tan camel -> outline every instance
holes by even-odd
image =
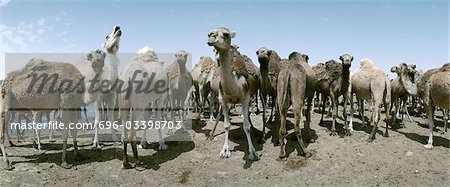
[[[343,113],[345,124],[346,130],[348,125],[347,122],[347,104],[349,95],[350,75],[350,69],[353,58],[351,55],[345,54],[339,57],[342,63],[332,60],[325,62],[325,71],[315,71],[316,75],[318,91],[326,98],[329,96],[331,99],[331,107],[333,116],[333,120],[330,135],[337,136],[336,129],[336,120],[338,109],[338,97],[343,95],[344,101]],[[322,113],[321,122],[323,122],[323,118],[326,99],[323,99],[322,109]],[[349,132],[347,131],[348,136]]]
[[[244,120],[243,127],[247,140],[249,153],[248,158],[251,160],[258,160],[259,158],[253,145],[250,134],[250,126],[249,107],[252,94],[253,95],[257,92],[259,80],[258,71],[252,68],[254,65],[243,59],[231,45],[231,39],[235,37],[235,33],[226,28],[222,27],[209,31],[207,44],[216,50],[217,60],[219,67],[216,72],[220,74],[218,98],[222,109],[222,113],[224,116],[224,124],[225,132],[224,136],[225,140],[220,155],[223,158],[227,158],[231,156],[230,149],[228,145],[228,138],[231,125],[228,110],[228,104],[233,104],[238,103],[242,104],[242,112]]]
[[[161,121],[161,118],[163,110],[163,102],[166,98],[168,87],[168,79],[163,67],[163,62],[159,60],[154,50],[147,46],[143,47],[145,48],[140,49],[130,63],[127,64],[120,75],[120,80],[124,81],[123,87],[128,89],[128,91],[119,93],[119,103],[120,115],[123,125],[123,168],[127,169],[132,167],[131,166],[128,161],[127,154],[127,145],[130,143],[137,166],[140,164],[138,157],[136,131],[137,130],[135,125],[126,125],[131,121],[143,121],[148,123],[148,121],[145,117],[145,113],[149,108],[149,103],[155,103],[152,109],[156,110],[155,121]],[[168,148],[163,139],[160,128],[158,128],[159,138],[159,149],[164,150]],[[148,126],[139,128],[144,130],[144,134],[143,139]],[[131,136],[127,135],[129,130],[131,131]],[[129,119],[130,115],[131,111],[131,120]]]
[[[192,86],[193,79],[191,74],[186,68],[186,64],[189,53],[183,50],[181,50],[176,52],[175,57],[175,62],[168,66],[166,70],[169,80],[169,88],[168,97],[171,107],[171,117],[173,121],[175,120],[174,115],[174,110],[178,110],[178,109],[182,110],[180,117],[181,117],[180,122],[184,123],[185,116],[185,112],[188,107],[186,101],[189,91]]]
[[[63,150],[61,167],[70,169],[72,165],[66,162],[67,141],[69,128],[68,124],[78,122],[80,112],[80,108],[83,104],[83,95],[86,90],[82,76],[76,67],[71,64],[58,62],[50,62],[39,59],[31,59],[24,68],[8,73],[8,74],[2,86],[3,103],[1,114],[2,118],[7,118],[4,120],[0,120],[0,125],[2,132],[0,132],[0,146],[4,155],[5,169],[12,169],[7,160],[4,148],[4,131],[6,127],[5,121],[9,121],[7,114],[9,110],[13,110],[19,108],[27,109],[36,113],[44,110],[49,111],[56,109],[61,109],[61,115],[62,123],[66,128],[63,129]],[[78,152],[76,136],[76,130],[70,130],[73,139],[75,159],[79,156]],[[35,118],[39,124],[40,117]]]
[[[427,149],[433,149],[433,129],[434,127],[432,106],[436,106],[446,110],[450,110],[450,63],[446,63],[440,69],[432,69],[427,71],[418,82],[417,85],[418,94],[422,101],[425,106],[427,112],[429,129],[429,136],[428,143],[423,146]],[[447,116],[444,112],[444,123],[447,123]]]
[[[210,115],[210,121],[214,121],[215,120],[214,116],[214,112],[216,108],[215,105],[217,98],[218,93],[218,89],[212,89],[211,85],[214,73],[215,72],[217,68],[217,64],[212,58],[204,56],[202,56],[199,63],[200,65],[200,70],[201,72],[199,78],[199,87],[201,106],[202,106],[201,111],[202,115],[206,104],[206,102],[208,102]],[[207,99],[210,94],[211,99]]]
[[[390,85],[390,81],[385,73],[375,65],[371,59],[366,58],[361,59],[360,68],[355,71],[351,77],[351,92],[356,94],[357,99],[361,99],[369,101],[371,105],[370,108],[373,108],[372,117],[374,126],[369,137],[366,141],[371,142],[375,139],[375,135],[378,129],[378,124],[380,120],[381,116],[381,106],[383,103],[385,108],[386,122],[386,130],[384,134],[385,137],[388,137],[389,113],[391,93]],[[351,133],[353,131],[353,127],[352,123],[353,119],[353,97],[350,97],[350,102],[351,106],[349,126],[347,130]],[[362,125],[365,126],[364,115],[364,110],[361,106],[360,108],[362,116]]]
[[[279,132],[279,143],[281,144],[279,158],[283,159],[286,157],[284,140],[287,132],[286,127],[286,120],[289,107],[292,102],[292,108],[294,115],[294,132],[301,150],[298,153],[308,158],[312,156],[306,149],[302,138],[300,124],[303,120],[303,109],[305,100],[312,97],[314,94],[314,88],[307,83],[315,80],[308,80],[307,70],[301,65],[308,62],[308,56],[306,55],[297,53],[295,58],[292,58],[286,68],[282,68],[278,76],[277,87],[277,104],[279,109],[281,122]],[[305,129],[310,132],[309,125],[310,121],[307,117],[307,121],[305,124]],[[311,104],[308,100],[308,110]],[[309,114],[309,111],[305,112]]]
[[[260,142],[266,141],[264,137],[266,124],[268,122],[266,118],[267,97],[270,96],[274,104],[277,96],[277,81],[278,75],[280,71],[282,64],[280,64],[281,59],[278,55],[275,50],[270,50],[264,47],[262,47],[256,51],[257,58],[260,64],[260,72],[261,76],[260,83],[260,92],[263,108],[263,125],[262,136]],[[272,106],[270,117],[269,121],[272,117],[273,107]],[[275,110],[277,114],[277,106]],[[271,131],[274,132],[276,131]]]
[[[405,127],[403,121],[404,112],[409,117],[410,123],[412,120],[407,111],[406,106],[406,101],[410,95],[416,95],[417,90],[414,84],[414,80],[411,80],[414,76],[417,71],[405,63],[400,64],[392,67],[390,71],[398,76],[391,81],[391,109],[395,104],[395,111],[392,117],[392,124],[396,118],[396,114],[400,109],[399,103],[401,104],[402,112],[401,118],[402,120],[401,127]]]

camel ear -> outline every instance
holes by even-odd
[[[257,50],[256,53],[256,55],[259,55],[259,50]]]
[[[232,31],[230,34],[230,37],[233,38],[236,36],[236,33]]]
[[[87,60],[90,61],[92,60],[93,56],[90,52],[88,55],[87,53]]]
[[[355,60],[354,59],[353,55],[351,58],[351,61]]]
[[[309,56],[307,55],[305,55],[306,62],[308,62],[309,58]]]
[[[390,70],[393,74],[394,73],[398,71],[398,67],[397,66],[393,66]]]
[[[341,55],[339,59],[342,61],[343,61],[343,57]]]
[[[268,56],[270,56],[272,54],[272,50],[268,50],[267,54],[268,52]]]

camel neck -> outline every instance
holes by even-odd
[[[221,79],[220,84],[222,85],[221,87],[225,94],[228,95],[233,95],[238,92],[239,92],[239,86],[237,85],[237,81],[234,76],[232,72],[231,63],[231,50],[222,50],[218,52],[218,55],[217,59],[219,63],[220,61]]]
[[[118,70],[119,58],[118,58],[116,53],[108,53],[109,60],[108,67],[112,74],[112,76],[117,77],[118,77]]]

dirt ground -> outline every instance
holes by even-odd
[[[280,146],[275,147],[269,138],[263,145],[257,143],[256,136],[260,136],[262,127],[261,115],[251,117],[256,129],[252,130],[254,145],[261,157],[259,161],[247,161],[247,145],[242,127],[242,118],[238,115],[232,116],[232,129],[230,135],[230,147],[233,151],[231,157],[227,159],[220,158],[219,153],[223,144],[223,132],[222,123],[219,123],[214,140],[210,141],[206,140],[206,136],[212,128],[213,124],[205,119],[201,120],[195,119],[198,115],[193,113],[193,128],[189,132],[192,136],[192,141],[176,142],[167,142],[169,150],[158,151],[158,145],[153,138],[150,149],[139,149],[139,155],[145,166],[127,170],[122,169],[122,146],[105,143],[102,151],[92,151],[89,138],[80,140],[80,154],[86,158],[80,161],[73,161],[72,147],[69,151],[69,161],[75,165],[72,169],[64,169],[59,166],[62,146],[60,139],[55,143],[48,143],[48,132],[42,132],[43,154],[32,148],[30,135],[26,138],[28,141],[6,149],[15,169],[11,171],[0,170],[0,186],[168,186],[312,186],[448,186],[450,178],[449,143],[449,133],[439,133],[443,126],[441,112],[436,112],[437,126],[434,139],[434,149],[426,150],[423,146],[426,142],[428,129],[425,118],[413,117],[413,123],[405,117],[406,128],[400,128],[396,125],[390,129],[390,137],[383,137],[381,133],[386,124],[381,121],[375,142],[365,143],[372,127],[362,128],[360,119],[355,119],[355,133],[349,137],[343,137],[343,119],[338,120],[338,136],[329,136],[331,118],[326,118],[324,124],[319,125],[320,114],[316,110],[312,116],[312,127],[317,137],[315,143],[307,144],[307,148],[313,155],[309,160],[296,154],[297,143],[292,131],[292,122],[288,126],[290,130],[287,142],[287,152],[289,156],[286,161],[277,161]],[[92,137],[93,131],[83,131],[78,134],[83,137]],[[104,131],[101,136],[109,136],[108,131]],[[130,147],[128,156],[133,161]],[[293,120],[291,114],[289,120]]]

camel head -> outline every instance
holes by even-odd
[[[353,60],[354,59],[353,56],[352,56],[348,54],[343,54],[345,55],[340,56],[340,59],[343,65],[349,67],[350,67]]]
[[[177,51],[175,55],[175,59],[176,63],[178,63],[180,66],[185,67],[186,61],[187,63],[187,58],[189,54],[188,52],[187,54],[187,52],[183,50],[178,50],[180,51]]]
[[[302,62],[308,63],[309,57],[308,55],[299,53],[297,52],[293,52],[289,55],[288,59],[291,60]]]
[[[207,44],[210,46],[213,46],[219,53],[220,51],[221,50],[230,50],[228,49],[232,48],[231,39],[235,37],[236,33],[229,30],[229,29],[224,27],[220,27],[209,32],[208,35],[208,40]]]
[[[259,63],[262,65],[264,64],[264,65],[268,64],[270,60],[270,56],[272,52],[272,50],[270,50],[264,47],[261,48],[256,51],[256,54],[258,58]]]
[[[87,56],[87,60],[91,62],[92,63],[91,65],[93,69],[96,74],[101,74],[103,69],[105,59],[106,55],[107,54],[99,49],[95,49],[88,53]]]
[[[120,39],[122,32],[119,25],[115,25],[117,26],[114,26],[112,33],[108,35],[106,35],[105,40],[104,44],[103,42],[103,46],[107,51],[109,53],[117,53],[117,52],[119,49]]]
[[[418,94],[417,93],[417,87],[415,83],[415,79],[414,77],[417,71],[415,69],[415,65],[413,66],[407,65],[406,63],[402,63],[398,65],[391,68],[391,72],[396,73],[400,77],[400,81],[401,83],[409,94],[414,95]]]

